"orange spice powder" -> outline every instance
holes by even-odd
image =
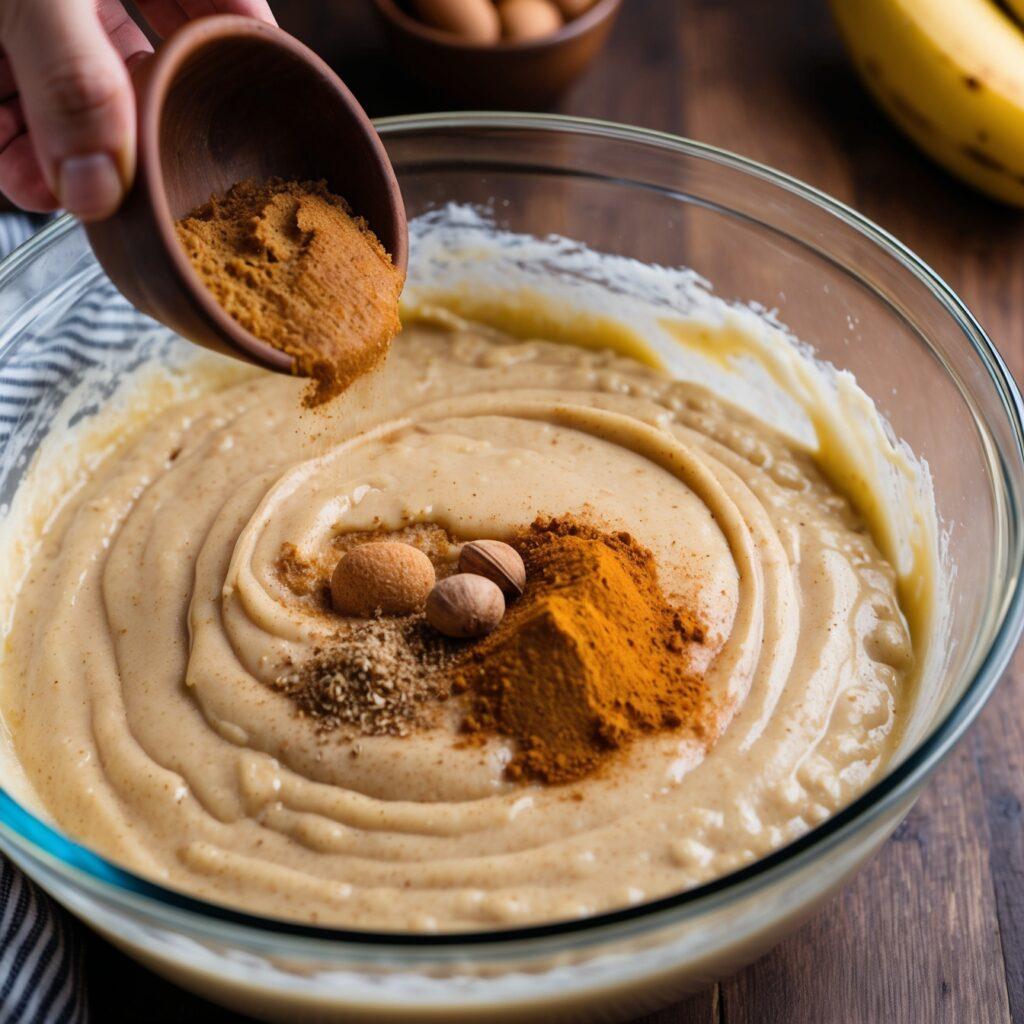
[[[712,707],[705,682],[691,667],[688,649],[704,640],[704,631],[692,614],[669,605],[660,588],[654,556],[627,533],[607,534],[570,517],[536,522],[513,540],[527,567],[528,583],[524,596],[510,608],[502,624],[451,671],[452,693],[465,693],[470,707],[462,726],[469,734],[494,732],[516,740],[516,751],[508,776],[554,784],[571,782],[598,769],[608,758],[643,735],[681,728],[700,738],[705,734]]]
[[[354,215],[345,200],[329,191],[324,181],[297,182],[272,179],[262,185],[250,179],[234,185],[222,198],[216,196],[177,222],[177,234],[204,283],[224,310],[251,334],[293,357],[295,373],[313,380],[304,402],[312,407],[333,398],[380,361],[400,326],[397,303],[405,280],[365,221]]]

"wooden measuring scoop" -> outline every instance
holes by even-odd
[[[134,306],[197,344],[280,371],[290,371],[293,358],[252,335],[223,310],[201,282],[176,234],[175,221],[240,180],[278,177],[297,181],[326,179],[329,189],[347,199],[355,213],[364,217],[403,274],[409,257],[405,209],[397,181],[382,143],[365,112],[337,75],[311,50],[279,28],[244,17],[221,15],[190,21],[168,38],[155,55],[137,65],[132,74],[137,103],[138,163],[134,182],[120,209],[109,220],[85,225],[92,248],[109,277]]]

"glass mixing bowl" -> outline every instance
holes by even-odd
[[[537,236],[558,233],[600,251],[667,266],[688,265],[714,283],[717,294],[770,308],[823,358],[854,373],[902,439],[930,466],[952,580],[949,630],[927,685],[926,727],[880,781],[847,808],[778,852],[712,883],[662,899],[584,920],[478,934],[402,935],[317,928],[252,916],[184,896],[121,869],[63,836],[6,791],[0,793],[0,848],[65,906],[144,963],[207,996],[267,1020],[496,1020],[619,1019],[650,1010],[751,960],[813,910],[883,843],[989,696],[1021,633],[1022,496],[1024,473],[1020,395],[994,347],[956,295],[920,259],[854,211],[782,174],[706,146],[639,129],[555,117],[463,114],[392,119],[379,124],[413,217],[453,202],[484,206],[500,229]],[[32,453],[47,433],[66,428],[71,397],[79,417],[107,402],[126,373],[143,362],[168,359],[184,344],[129,309],[102,274],[77,223],[64,217],[19,249],[0,268],[0,513],[6,516]],[[106,384],[82,399],[85,371],[99,363],[106,369]],[[104,310],[103,328],[84,334],[83,326]]]

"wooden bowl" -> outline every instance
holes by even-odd
[[[504,41],[490,45],[464,41],[455,35],[424,24],[409,13],[406,0],[372,0],[392,49],[403,66],[425,81],[450,95],[454,100],[471,103],[474,107],[529,108],[549,106],[593,60],[606,43],[623,0],[598,0],[588,11],[548,36],[527,41]]]
[[[378,135],[360,105],[339,78],[316,54],[279,28],[240,16],[220,15],[188,22],[133,71],[138,127],[138,164],[134,183],[120,209],[106,221],[85,225],[94,253],[116,286],[138,308],[198,344],[282,371],[291,370],[292,359],[246,331],[220,307],[195,272],[175,232],[175,220],[244,178],[323,179],[366,219],[400,270],[407,269],[408,241],[405,212],[396,177]]]

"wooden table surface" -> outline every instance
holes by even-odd
[[[778,167],[846,201],[895,234],[938,270],[975,312],[1019,378],[1024,372],[1024,215],[985,201],[928,163],[879,113],[853,77],[822,0],[628,0],[609,49],[556,108],[562,112],[603,118],[655,128],[712,143]],[[642,1024],[821,1024],[863,1022],[983,1024],[1024,1020],[1024,662],[1020,657],[985,711],[884,850],[831,905],[768,956],[725,982],[649,1019]],[[362,0],[276,0],[281,25],[310,43],[334,65],[373,115],[444,109],[451,105],[401,76],[384,49]],[[96,938],[88,941],[93,1017],[100,1024],[241,1021],[148,974]]]

